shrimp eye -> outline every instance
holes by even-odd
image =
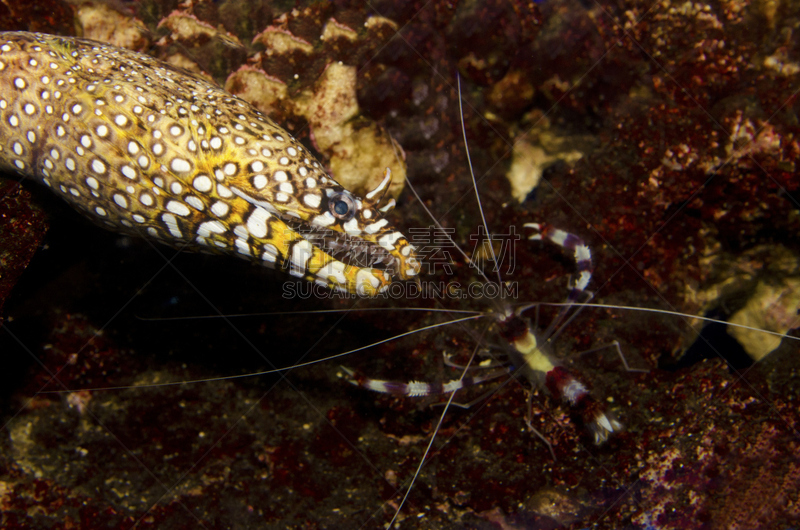
[[[340,192],[332,195],[329,199],[329,210],[331,214],[338,219],[345,221],[350,220],[355,215],[356,207],[355,202],[351,196],[346,193]]]

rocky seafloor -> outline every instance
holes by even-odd
[[[752,325],[784,331],[798,326],[798,103],[800,52],[794,33],[800,4],[772,2],[619,2],[525,1],[395,2],[140,1],[77,4],[46,0],[25,8],[0,6],[0,28],[92,36],[125,45],[206,75],[257,105],[321,155],[334,172],[399,163],[426,204],[473,257],[478,220],[462,138],[455,75],[461,76],[467,138],[491,232],[524,234],[525,222],[546,222],[583,237],[594,253],[593,302],[673,310],[727,319],[745,310]],[[413,335],[353,355],[275,376],[172,386],[96,391],[87,389],[218,377],[287,366],[349,350],[448,318],[404,307],[487,310],[488,304],[476,299],[390,300],[285,299],[286,277],[233,259],[187,254],[103,231],[49,197],[45,190],[7,174],[2,180],[0,209],[3,383],[0,494],[3,528],[113,527],[298,528],[382,527],[390,521],[442,412],[435,399],[401,399],[369,393],[339,379],[340,364],[381,379],[437,381],[459,376],[441,362],[443,351],[467,359],[478,338],[485,349],[502,350],[502,340],[481,321]],[[519,380],[468,390],[458,402],[493,394],[468,409],[451,409],[399,518],[400,528],[792,528],[800,524],[798,343],[787,339],[776,349],[763,334],[734,340],[719,326],[708,328],[697,343],[697,320],[634,311],[585,308],[552,340],[556,352],[614,411],[626,430],[598,448],[566,408],[539,390],[533,396],[532,425],[550,441],[557,459],[524,424],[530,386]],[[519,302],[563,302],[574,260],[556,246],[519,240],[502,265],[503,278],[517,286]],[[408,190],[396,190],[400,201],[392,221],[416,238],[432,271],[425,279],[466,284],[481,280],[448,242],[430,240],[430,221]],[[351,67],[341,88],[351,112],[343,123],[309,105],[333,65]],[[350,308],[386,310],[199,320],[164,320],[195,315]],[[625,372],[615,351],[582,352],[617,340],[629,364],[646,372]],[[544,329],[558,310],[542,306],[526,313]],[[77,393],[41,393],[66,387]]]

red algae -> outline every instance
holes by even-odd
[[[48,226],[46,216],[40,207],[30,202],[30,192],[23,189],[15,182],[0,179],[0,250],[0,308],[0,323],[2,323],[2,312],[3,304],[8,295],[41,243]]]

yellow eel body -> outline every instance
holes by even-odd
[[[320,163],[287,132],[248,103],[199,78],[145,55],[90,40],[21,32],[0,32],[0,168],[35,178],[83,213],[106,227],[119,232],[153,238],[176,248],[237,255],[338,290],[370,296],[386,290],[393,279],[410,279],[420,272],[415,250],[405,236],[390,226],[375,204],[355,196],[327,175]]]

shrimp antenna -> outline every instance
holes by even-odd
[[[466,155],[469,169],[473,184],[473,190],[475,194],[478,207],[481,216],[483,227],[486,232],[493,261],[497,275],[498,285],[502,285],[503,283],[493,245],[492,245],[490,232],[488,228],[488,224],[486,220],[482,203],[478,189],[470,154],[465,125],[462,102],[462,98],[460,78],[460,74],[456,73],[457,86],[458,94],[459,112],[462,134],[464,141]]]
[[[461,92],[460,75],[457,74],[457,87],[459,99],[459,107],[461,126],[465,144],[468,163],[473,183],[473,189],[476,195],[478,205],[482,220],[482,225],[489,239],[489,245],[494,263],[497,263],[496,257],[489,233],[488,227],[477,188],[477,182],[474,173],[469,152],[469,148],[466,136],[465,125],[463,117],[463,109],[461,101]],[[482,268],[478,266],[454,240],[422,200],[420,196],[410,181],[406,179],[407,186],[435,225],[463,257],[468,264],[477,270],[479,274],[487,283],[491,283],[491,281]],[[502,279],[498,267],[496,270],[498,278],[498,285],[502,285]],[[498,310],[503,309],[498,306]]]
[[[410,312],[438,312],[452,314],[466,314],[477,315],[483,313],[479,311],[463,310],[455,310],[438,308],[416,307],[402,307],[398,308],[388,307],[363,307],[357,309],[351,308],[316,310],[283,311],[269,312],[240,313],[222,314],[191,315],[172,317],[156,317],[136,316],[138,320],[150,322],[184,321],[199,320],[209,320],[233,318],[259,317],[270,316],[287,316],[300,315],[356,313],[409,311]]]
[[[491,242],[491,238],[481,201],[470,155],[463,114],[460,75],[456,72],[460,122],[468,164],[479,211],[482,219],[482,224],[488,239],[493,262],[497,265],[497,259]],[[437,435],[456,393],[452,392],[444,408],[426,449],[399,505],[387,528],[392,528],[402,509],[413,487],[430,452]],[[409,188],[437,227],[445,234],[448,239],[458,250],[470,265],[474,266],[487,283],[492,283],[483,270],[475,264],[445,230],[421,199],[409,181]],[[488,327],[483,329],[470,358],[461,375],[460,381],[466,376]],[[495,266],[495,270],[497,274],[498,286],[503,283],[499,267]]]
[[[420,196],[409,180],[406,181],[408,187],[432,221],[436,227],[442,231],[442,233],[447,239],[458,251],[465,259],[467,263],[475,267],[475,268],[488,284],[491,282],[484,272],[480,268],[476,266],[474,262],[454,240],[432,213],[429,208],[425,205]]]
[[[108,387],[84,388],[79,390],[93,392],[107,390],[119,390],[145,387],[149,388],[184,385],[236,379],[249,378],[276,373],[287,372],[294,369],[321,363],[344,357],[356,352],[365,350],[404,337],[420,333],[432,329],[470,320],[474,320],[484,317],[481,313],[434,324],[409,331],[344,352],[318,359],[280,368],[276,368],[263,371],[236,375],[181,381],[159,383],[143,385],[131,385]],[[37,394],[68,394],[78,390],[64,389],[66,390],[41,391]]]
[[[413,488],[413,487],[430,452],[434,442],[457,391],[451,393],[433,432],[429,443],[423,455],[400,503],[393,517],[388,526],[391,530]],[[463,380],[474,360],[483,338],[489,326],[485,326],[482,331],[480,337],[466,365],[463,370],[459,381]]]

